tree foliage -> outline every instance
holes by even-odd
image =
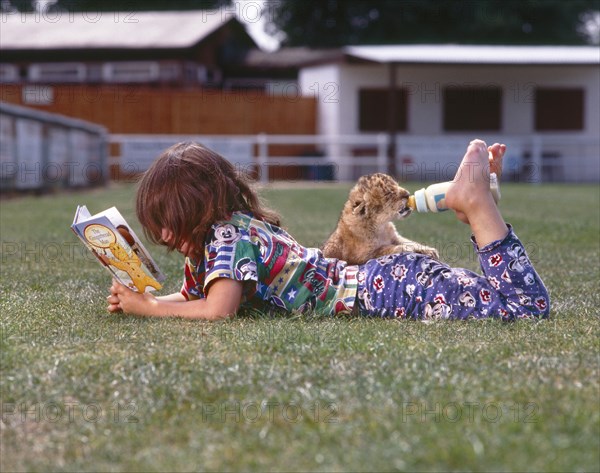
[[[291,46],[332,47],[357,44],[447,43],[482,44],[584,44],[587,38],[579,31],[583,16],[586,12],[600,10],[600,0],[356,0],[278,0],[272,4],[268,32],[283,31],[286,36],[283,45]]]
[[[582,21],[586,13],[596,11],[600,17],[600,0],[263,0],[265,7],[263,15],[267,20],[267,32],[279,36],[284,35],[283,46],[333,47],[357,44],[448,43],[479,44],[585,44],[588,40],[581,30]],[[154,11],[212,9],[231,5],[234,0],[57,0],[44,6],[49,10],[86,11]],[[14,9],[21,11],[33,11],[38,0],[1,0],[1,10]]]

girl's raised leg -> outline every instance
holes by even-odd
[[[474,140],[470,144],[453,181],[453,185],[448,190],[446,194],[446,201],[449,207],[455,211],[459,219],[471,226],[472,232],[479,247],[483,247],[494,241],[500,240],[508,234],[508,228],[490,192],[490,166],[497,174],[501,174],[501,160],[505,149],[505,145],[495,144],[488,148],[482,140]]]
[[[489,189],[490,171],[495,172],[499,178],[502,170],[502,158],[506,147],[497,143],[488,148],[483,141],[474,140],[469,146],[452,184],[446,194],[446,201],[449,207],[457,213],[458,218],[470,225],[479,256],[481,266],[488,284],[481,291],[497,292],[505,302],[504,307],[499,309],[502,317],[513,318],[548,317],[550,301],[548,293],[541,279],[533,267],[522,244],[503,219]]]

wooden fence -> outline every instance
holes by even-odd
[[[200,134],[204,135],[251,134],[265,133],[272,134],[316,134],[316,98],[296,95],[273,95],[258,91],[226,91],[200,88],[185,90],[134,85],[26,85],[4,84],[0,87],[0,101],[6,102],[78,118],[99,124],[107,128],[110,133],[129,134],[137,133],[148,134]]]
[[[234,135],[256,135],[261,133],[293,135],[297,134],[312,135],[316,133],[316,99],[292,94],[284,95],[275,95],[256,90],[240,91],[226,91],[198,88],[181,90],[172,88],[135,85],[93,85],[73,84],[51,85],[29,85],[1,84],[0,89],[0,101],[26,106],[31,108],[78,118],[102,125],[112,134]],[[314,153],[313,146],[277,145],[276,155],[292,157]],[[286,167],[282,168],[273,166],[270,175],[277,177],[290,176],[298,179],[302,174],[301,168]],[[120,149],[111,144],[109,152],[110,156],[120,156]],[[118,178],[120,174],[113,173],[113,178]]]

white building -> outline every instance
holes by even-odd
[[[435,180],[452,176],[468,142],[475,137],[491,142],[507,142],[506,170],[516,179],[532,182],[546,181],[599,182],[600,175],[600,49],[596,47],[421,45],[397,46],[364,46],[343,48],[337,57],[328,54],[324,59],[302,67],[299,74],[299,86],[303,95],[316,95],[318,104],[318,129],[320,134],[333,138],[340,135],[364,134],[366,143],[375,143],[372,134],[380,133],[379,139],[395,135],[395,170],[406,179]],[[330,157],[375,155],[371,145],[362,146],[331,144],[326,151]],[[351,179],[362,173],[382,168],[375,165],[356,168],[339,166],[338,179]]]

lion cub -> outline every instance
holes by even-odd
[[[421,253],[439,259],[438,253],[436,249],[422,245],[407,239],[398,234],[392,220],[406,218],[412,211],[407,205],[409,192],[400,186],[391,176],[380,173],[362,176],[351,190],[335,230],[323,246],[323,253],[325,257],[341,259],[351,264],[362,264],[369,260],[388,254],[407,252]]]

